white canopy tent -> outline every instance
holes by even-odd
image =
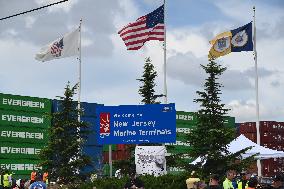
[[[247,138],[243,135],[241,135],[238,137],[229,144],[228,151],[232,153],[235,153],[243,149],[248,147],[253,146],[252,149],[248,150],[245,154],[242,155],[243,158],[246,158],[255,154],[260,153],[254,157],[257,159],[261,159],[278,158],[284,157],[284,152],[282,151],[273,150],[259,145],[253,142]]]
[[[252,148],[246,152],[247,153],[242,154],[242,158],[244,158],[244,159],[253,155],[257,154],[259,154],[255,156],[255,159],[260,159],[279,158],[284,157],[284,152],[282,151],[273,150],[259,145],[253,142],[247,138],[243,135],[240,135],[240,136],[233,140],[228,146],[228,151],[232,153],[235,153],[239,151],[248,147],[252,146]],[[198,158],[194,161],[190,163],[195,165],[195,164],[200,162],[202,158]]]

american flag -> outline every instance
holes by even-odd
[[[136,22],[131,23],[126,26],[118,32],[118,33],[123,40],[127,48],[127,50],[137,50],[141,48],[147,40],[148,41],[153,40],[164,41],[164,4],[157,9],[150,13],[137,19]]]

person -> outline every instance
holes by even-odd
[[[46,170],[43,174],[42,178],[43,182],[46,182],[44,183],[48,184],[48,172]]]
[[[37,171],[36,176],[40,177],[41,179],[42,181],[43,179],[43,173],[41,171]]]
[[[124,187],[124,189],[144,189],[144,185],[143,181],[139,179],[136,175],[136,171],[135,173],[134,171],[130,173],[130,180],[127,181]]]
[[[10,188],[14,186],[13,185],[15,184],[15,179],[13,179],[13,174],[10,170],[8,173],[9,186]]]
[[[29,189],[47,189],[47,188],[46,184],[42,181],[41,177],[37,176],[35,180],[35,182],[34,182],[30,185]]]
[[[16,182],[16,186],[15,184],[14,189],[21,189],[21,180],[23,179],[18,179]]]
[[[6,170],[3,176],[3,183],[4,189],[10,189],[9,177],[9,173],[8,170]]]
[[[24,186],[27,181],[27,179],[21,179],[20,182],[20,189],[25,189],[25,187]]]
[[[210,176],[209,185],[209,186],[205,188],[207,189],[221,189],[221,186],[219,184],[219,175],[215,174],[214,174]]]
[[[237,182],[238,188],[239,189],[244,189],[248,187],[248,182],[251,176],[251,174],[247,172],[243,171],[242,173],[241,171],[240,177],[241,175],[241,179]]]
[[[197,181],[199,182],[195,182],[194,185],[194,189],[205,189],[207,186],[204,181]]]
[[[189,178],[186,180],[186,184],[188,189],[195,189],[196,187],[196,183],[201,181],[200,180],[199,178],[191,178],[193,177]]]
[[[30,182],[31,185],[34,181],[35,183],[35,179],[37,175],[37,173],[34,169],[31,173]]]
[[[234,188],[235,189],[239,188],[238,187],[236,176],[232,179],[232,184]]]
[[[0,189],[3,189],[3,181],[4,173],[2,169],[0,172]]]
[[[247,189],[255,189],[256,188],[258,184],[258,180],[257,177],[251,177],[248,182],[248,186]]]
[[[228,170],[226,173],[226,178],[224,182],[223,183],[223,189],[234,189],[234,187],[232,183],[232,181],[235,177],[235,171],[231,170]]]
[[[273,179],[272,188],[275,189],[284,189],[284,175],[280,173],[277,173]]]
[[[24,184],[24,188],[27,189],[31,186],[30,185],[31,180],[26,180],[26,182]]]
[[[12,189],[22,189],[20,187],[21,179],[17,179],[19,180],[16,180],[15,184],[12,185]]]

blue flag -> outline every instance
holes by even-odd
[[[231,44],[232,44],[231,48],[231,52],[251,51],[253,51],[252,33],[252,22],[249,23],[243,26],[233,30],[231,30],[232,35],[232,39]]]

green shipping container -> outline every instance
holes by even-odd
[[[43,144],[47,144],[48,140],[48,130],[37,128],[22,127],[10,126],[0,126],[0,143],[5,142],[24,143],[32,143]]]
[[[193,126],[196,126],[197,122],[197,113],[195,112],[191,112],[177,111],[176,114],[176,118],[177,128],[189,128]],[[235,118],[233,117],[228,116],[224,116],[224,122],[226,126],[233,127],[235,126]]]
[[[33,112],[50,113],[51,111],[51,99],[33,97],[25,96],[13,95],[0,93],[0,109],[9,110],[24,111],[29,112]]]
[[[11,159],[9,158],[16,159],[39,159],[38,155],[40,152],[44,147],[44,145],[42,144],[38,144],[20,143],[15,143],[1,142],[0,145],[0,158],[6,158]]]
[[[195,112],[191,112],[177,111],[176,114],[176,123],[179,124],[184,124],[188,126],[189,125],[195,126],[197,122],[197,117]]]
[[[186,153],[191,150],[189,144],[186,143],[186,134],[190,132],[190,130],[194,128],[197,124],[197,113],[195,112],[191,112],[177,111],[176,114],[176,125],[177,139],[176,143],[173,144],[169,144],[175,148],[169,148],[169,153]],[[235,123],[235,118],[233,117],[225,116],[224,119],[224,124],[229,127],[234,127]]]
[[[4,170],[9,170],[15,175],[28,175],[32,172],[33,168],[35,170],[42,170],[42,167],[38,166],[38,164],[42,161],[38,160],[20,159],[0,159],[0,168]]]
[[[8,125],[20,127],[24,127],[41,128],[47,129],[51,124],[51,120],[49,117],[39,113],[23,112],[12,111],[8,111],[0,110],[0,127],[3,126],[8,126]]]
[[[235,126],[235,117],[225,116],[224,119],[224,124],[229,127],[234,128]]]

